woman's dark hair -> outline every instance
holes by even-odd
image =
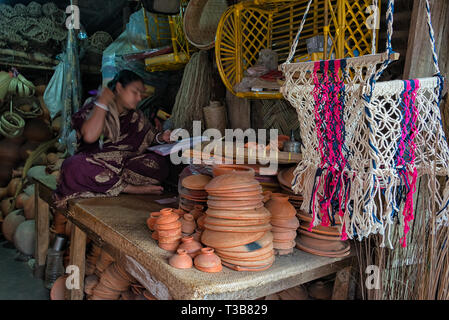
[[[115,92],[117,83],[119,83],[125,88],[131,83],[138,81],[144,83],[144,80],[138,75],[132,71],[128,70],[121,70],[120,72],[116,74],[114,78],[109,82],[107,86],[111,91]]]

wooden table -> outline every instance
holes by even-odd
[[[293,255],[277,257],[272,267],[263,272],[238,272],[224,267],[222,272],[211,274],[199,271],[195,269],[183,270],[172,268],[168,263],[170,253],[159,248],[156,241],[151,238],[151,233],[145,224],[150,212],[157,211],[164,207],[154,202],[157,196],[140,196],[122,195],[114,198],[100,198],[71,201],[68,210],[63,212],[73,224],[70,252],[70,264],[79,266],[80,279],[84,279],[85,252],[87,237],[107,251],[124,265],[127,271],[159,299],[180,299],[189,300],[204,299],[225,300],[256,299],[271,294],[336,273],[337,277],[334,287],[334,299],[347,299],[350,273],[354,257],[336,258],[319,257],[295,249]],[[36,213],[38,232],[36,258],[39,266],[44,265],[44,248],[48,246],[48,230],[43,228],[48,224],[48,207],[40,207]],[[51,189],[38,181],[35,194],[48,202]],[[83,299],[83,280],[78,290],[71,290],[70,299],[76,300]]]

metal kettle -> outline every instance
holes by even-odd
[[[286,141],[284,144],[283,150],[284,152],[299,153],[301,152],[301,147],[302,143],[298,141],[295,141],[294,132],[295,131],[291,130],[291,136],[290,141]]]

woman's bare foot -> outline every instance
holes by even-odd
[[[143,186],[139,186],[129,185],[124,189],[123,193],[134,194],[154,194],[158,195],[162,194],[164,190],[162,186],[151,185]]]

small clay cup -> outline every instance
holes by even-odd
[[[176,254],[172,256],[169,260],[169,263],[172,267],[180,269],[187,269],[192,268],[193,264],[192,256],[188,255],[188,254],[186,250],[178,248]]]

